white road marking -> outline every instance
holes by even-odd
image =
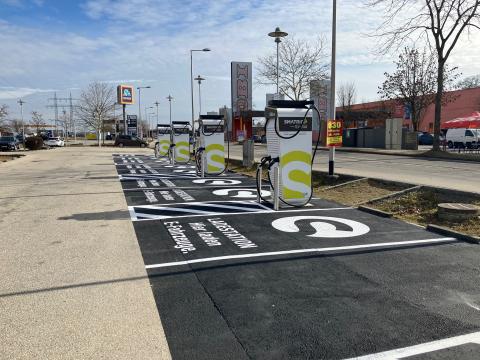
[[[171,217],[176,219],[181,218],[197,217],[214,216],[212,215],[218,216],[241,215],[248,215],[268,213],[274,213],[275,211],[271,209],[266,210],[262,210],[251,212],[245,212],[223,213],[213,213],[202,215],[187,215],[177,216]],[[280,211],[281,213],[296,212],[321,211],[347,210],[354,209],[351,207],[343,207],[339,208],[335,208],[315,209],[306,209],[284,210]],[[160,219],[136,219],[134,215],[131,220],[135,222],[155,220],[162,220]],[[140,207],[141,206],[129,206],[129,210],[131,215],[134,207]],[[144,208],[152,207],[154,208],[159,206],[145,205],[140,205]],[[161,206],[166,206],[170,204],[166,204]],[[185,204],[191,204],[190,202]]]
[[[382,243],[359,245],[320,248],[304,249],[269,252],[234,255],[233,255],[196,259],[174,262],[146,265],[145,269],[151,269],[172,267],[198,263],[203,263],[234,259],[238,259],[262,257],[306,253],[323,253],[337,251],[365,249],[384,247],[393,247],[407,245],[429,244],[456,241],[457,239],[449,237],[446,238],[441,238],[421,240]]]
[[[480,332],[468,334],[439,340],[417,345],[369,355],[348,359],[351,360],[384,360],[401,359],[421,354],[437,351],[462,345],[470,343],[479,344],[480,346]]]

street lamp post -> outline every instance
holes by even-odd
[[[200,119],[201,111],[201,82],[206,79],[204,78],[202,78],[199,74],[194,80],[198,81],[199,93],[199,117]]]
[[[149,133],[151,129],[151,126],[150,119],[147,114],[147,109],[149,110],[155,108],[152,106],[149,107],[145,106],[145,115],[147,118],[146,120],[148,124],[147,138],[149,135]]]
[[[287,37],[288,33],[281,31],[279,27],[277,27],[274,32],[271,32],[267,35],[275,38],[276,45],[276,56],[277,60],[276,65],[276,72],[277,82],[276,80],[277,89],[276,93],[279,94],[279,46],[282,37]]]
[[[336,116],[335,100],[336,82],[336,4],[336,0],[333,0],[332,26],[332,41],[331,64],[331,70],[330,99],[329,120],[335,120]],[[333,145],[329,151],[329,167],[328,176],[334,176],[335,149]]]
[[[196,49],[190,50],[190,65],[191,85],[191,115],[192,129],[195,137],[194,118],[194,107],[193,88],[193,52],[205,52],[212,51],[208,48],[203,48],[205,49]]]
[[[169,102],[169,116],[170,126],[172,126],[172,107],[171,102],[174,98],[169,94],[170,95],[166,98]]]
[[[139,112],[137,122],[137,135],[138,133],[139,125],[141,121],[141,89],[149,89],[152,87],[150,86],[145,86],[143,87],[139,86],[138,88],[137,86],[138,94],[138,100]],[[141,137],[143,137],[143,130],[142,132]],[[139,128],[142,129],[142,127]]]
[[[22,137],[23,149],[25,152],[25,130],[24,121],[23,110],[23,106],[25,103],[26,102],[19,98],[18,103],[20,106],[21,112],[22,130]]]

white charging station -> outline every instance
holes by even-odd
[[[225,162],[225,141],[224,136],[225,132],[225,123],[223,115],[201,115],[199,121],[199,136],[198,147],[196,152],[197,156],[197,172],[201,174],[202,178],[205,174],[210,175],[218,175],[223,173],[226,169]]]
[[[189,122],[185,121],[172,121],[172,130],[171,143],[170,147],[174,149],[171,152],[171,164],[180,163],[185,163],[189,162],[190,158],[190,133],[191,127]]]
[[[309,106],[314,103],[310,101],[297,101],[271,100],[265,110],[267,149],[269,166],[268,173],[271,187],[273,191],[274,209],[278,210],[280,203],[293,206],[302,206],[309,202],[312,195],[312,118]],[[260,178],[256,180],[261,182],[261,166],[260,171]]]
[[[159,158],[160,157],[165,157],[169,156],[169,153],[171,141],[171,128],[170,124],[157,124],[157,141],[155,145],[155,157]]]

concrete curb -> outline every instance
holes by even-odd
[[[358,210],[374,215],[384,218],[392,218],[393,216],[393,214],[388,212],[385,212],[381,210],[365,206],[361,205],[359,207],[358,205]]]
[[[480,244],[480,237],[473,236],[469,235],[449,229],[447,228],[432,224],[428,224],[426,227],[426,230],[429,231],[442,235],[454,237],[460,240],[475,244]]]

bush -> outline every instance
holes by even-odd
[[[42,137],[38,136],[32,136],[34,137],[29,137],[25,139],[25,147],[30,150],[38,150],[42,149],[43,145],[43,141]]]

